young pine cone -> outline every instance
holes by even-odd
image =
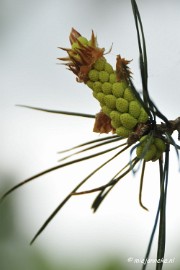
[[[65,61],[68,67],[77,77],[77,82],[83,82],[92,90],[92,94],[99,103],[101,107],[101,112],[97,116],[94,131],[102,133],[111,131],[122,137],[127,138],[134,132],[135,132],[138,125],[147,123],[149,118],[148,115],[142,106],[136,98],[130,86],[129,80],[131,77],[131,72],[128,66],[130,61],[120,57],[120,55],[117,55],[116,70],[106,61],[104,54],[104,48],[98,48],[97,40],[92,30],[91,38],[89,41],[78,33],[75,29],[71,29],[70,38],[71,48],[68,49],[64,48],[60,48],[68,52],[68,57],[58,59]],[[157,148],[151,156],[144,156],[144,160],[154,160],[159,156],[161,151]],[[137,147],[137,157],[142,157],[142,146]],[[154,144],[150,147],[153,149],[155,148]],[[103,123],[103,118],[104,120],[104,126]]]

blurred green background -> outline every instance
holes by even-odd
[[[129,269],[121,260],[121,255],[119,258],[115,258],[108,256],[96,262],[91,261],[87,261],[82,263],[77,261],[73,262],[70,254],[69,259],[63,259],[62,257],[60,261],[55,263],[52,259],[46,257],[42,250],[33,246],[28,245],[29,240],[22,233],[19,225],[22,221],[17,219],[15,214],[16,210],[16,205],[12,198],[9,199],[1,205],[0,214],[0,269],[3,270],[93,270],[120,270]],[[7,183],[12,181],[5,176],[3,180]],[[4,188],[1,184],[2,191]]]
[[[18,220],[15,214],[17,205],[16,206],[15,200],[12,198],[7,200],[1,205],[0,214],[0,269],[3,270],[120,270],[141,269],[141,263],[135,263],[135,260],[128,263],[128,253],[125,261],[123,256],[122,258],[120,253],[119,256],[114,256],[106,254],[106,257],[102,256],[97,260],[85,260],[73,261],[71,254],[64,259],[60,255],[61,259],[55,261],[51,258],[45,255],[43,249],[28,245],[28,240],[22,232],[19,225],[23,220]],[[173,258],[174,263],[165,265],[164,269],[180,270],[180,264],[175,263],[175,258]],[[7,183],[12,183],[11,179],[5,175],[4,180]],[[149,264],[148,269],[155,269],[155,263]],[[6,187],[1,185],[1,186],[2,190]]]

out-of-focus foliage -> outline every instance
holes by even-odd
[[[121,262],[121,255],[117,258],[113,258],[110,256],[103,259],[105,260],[100,259],[99,262],[95,262],[87,261],[87,263],[82,262],[75,262],[70,258],[66,263],[66,261],[55,263],[51,259],[47,258],[43,250],[38,249],[33,246],[29,246],[28,241],[24,235],[20,231],[20,227],[19,225],[21,221],[17,219],[16,212],[17,206],[15,201],[16,199],[16,195],[3,202],[3,203],[0,207],[0,270],[125,270],[138,269],[138,265],[130,264],[126,262]],[[172,264],[169,269],[176,270],[180,270],[180,265]],[[5,181],[7,185],[10,180],[8,177],[4,177],[4,181]],[[5,189],[1,180],[1,193]],[[153,265],[149,265],[149,269],[153,269]],[[141,266],[139,263],[139,270]]]
[[[59,262],[58,265],[46,258],[46,256],[43,251],[38,249],[33,246],[29,246],[29,242],[25,237],[20,231],[19,223],[22,222],[17,220],[16,211],[16,207],[15,198],[17,197],[13,197],[8,200],[4,201],[0,208],[0,270],[93,270],[121,270],[130,269],[120,264],[119,260],[110,259],[106,259],[105,262],[100,262],[96,265],[88,261],[86,266],[76,262],[73,265],[73,262],[70,258],[69,262]],[[7,183],[11,180],[3,176],[5,182]],[[4,188],[1,180],[1,191],[3,192]]]

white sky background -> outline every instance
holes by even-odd
[[[65,55],[63,51],[57,50],[58,46],[65,47],[69,46],[68,36],[72,27],[76,28],[82,35],[90,37],[92,28],[98,36],[98,43],[108,51],[113,41],[113,49],[107,57],[110,63],[115,64],[116,55],[120,53],[124,58],[133,59],[131,66],[135,85],[140,89],[141,85],[138,66],[138,51],[135,27],[130,1],[117,1],[113,0],[99,1],[74,1],[70,0],[62,1],[44,1],[8,0],[0,2],[0,13],[1,36],[0,47],[1,77],[0,86],[1,134],[0,147],[1,173],[14,176],[14,184],[38,172],[57,164],[58,156],[56,152],[100,136],[92,133],[93,120],[83,119],[66,116],[48,114],[16,107],[15,104],[23,104],[59,110],[75,111],[94,114],[100,110],[98,104],[93,98],[89,89],[85,85],[76,83],[75,77],[61,65],[57,65],[57,58]],[[127,176],[108,196],[95,216],[91,213],[90,206],[95,194],[73,198],[56,218],[51,223],[34,245],[42,247],[57,260],[74,253],[75,257],[81,261],[82,253],[84,258],[95,257],[109,253],[122,256],[125,261],[127,257],[143,257],[146,249],[154,220],[158,197],[159,183],[157,165],[149,162],[144,189],[144,202],[151,212],[146,212],[138,206],[138,199],[139,177]],[[149,67],[149,88],[151,96],[160,109],[170,120],[179,116],[180,50],[180,36],[179,32],[180,20],[180,1],[152,1],[137,1],[143,22],[146,39]],[[101,162],[104,158],[97,161],[87,162],[64,169],[40,178],[10,196],[17,196],[17,215],[20,219],[21,227],[29,240],[57,205],[76,184]],[[175,257],[179,244],[180,215],[177,207],[180,203],[179,195],[180,179],[175,153],[173,149],[170,170],[167,215],[168,222],[167,229],[167,258]],[[112,168],[90,181],[91,187],[101,184],[109,178],[114,172]],[[118,160],[116,167],[121,165],[123,159]]]

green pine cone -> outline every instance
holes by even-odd
[[[135,129],[139,123],[145,123],[148,121],[149,117],[145,110],[136,98],[129,84],[129,80],[131,76],[131,72],[128,66],[129,61],[117,55],[116,64],[116,70],[109,64],[105,58],[105,49],[98,46],[97,39],[92,31],[91,39],[89,41],[73,28],[70,34],[71,49],[63,49],[68,53],[68,57],[59,59],[67,62],[66,64],[69,68],[77,77],[77,82],[84,82],[92,91],[93,96],[99,101],[102,111],[106,115],[111,119],[104,117],[105,121],[108,119],[109,130],[111,130],[110,121],[112,126],[112,131],[116,130],[117,135],[127,138],[132,132],[139,132]],[[159,153],[165,151],[166,145],[163,140],[156,138],[151,150],[156,147],[157,151],[157,155],[153,157],[155,158],[160,155]],[[148,161],[150,155],[145,157]],[[143,142],[140,148],[143,148]],[[138,128],[142,128],[140,124]]]
[[[162,139],[158,138],[153,138],[147,135],[144,135],[140,140],[141,144],[136,148],[136,154],[138,158],[142,159],[142,158],[146,161],[155,161],[159,159],[165,150],[166,149],[166,145],[164,141]],[[151,142],[149,141],[150,139],[151,141]]]
[[[138,123],[145,123],[148,119],[148,115],[136,99],[131,89],[128,84],[125,80],[118,81],[116,73],[111,66],[104,57],[101,57],[93,64],[92,68],[88,73],[88,79],[86,83],[93,91],[93,95],[99,102],[103,112],[110,117],[112,127],[116,129],[117,135],[127,138],[133,130]],[[87,44],[87,40],[82,38],[79,42],[81,42],[85,47]],[[79,43],[73,44],[73,48],[78,49]]]
[[[136,99],[131,89],[128,85],[126,81],[117,81],[116,74],[113,70],[112,66],[106,62],[106,58],[102,57],[97,60],[88,74],[89,79],[86,84],[93,90],[93,95],[100,103],[102,110],[106,115],[110,117],[112,127],[116,129],[117,135],[124,137],[128,137],[138,123],[143,123],[147,122],[148,118],[147,114],[140,104]],[[148,157],[145,158],[148,159]]]

